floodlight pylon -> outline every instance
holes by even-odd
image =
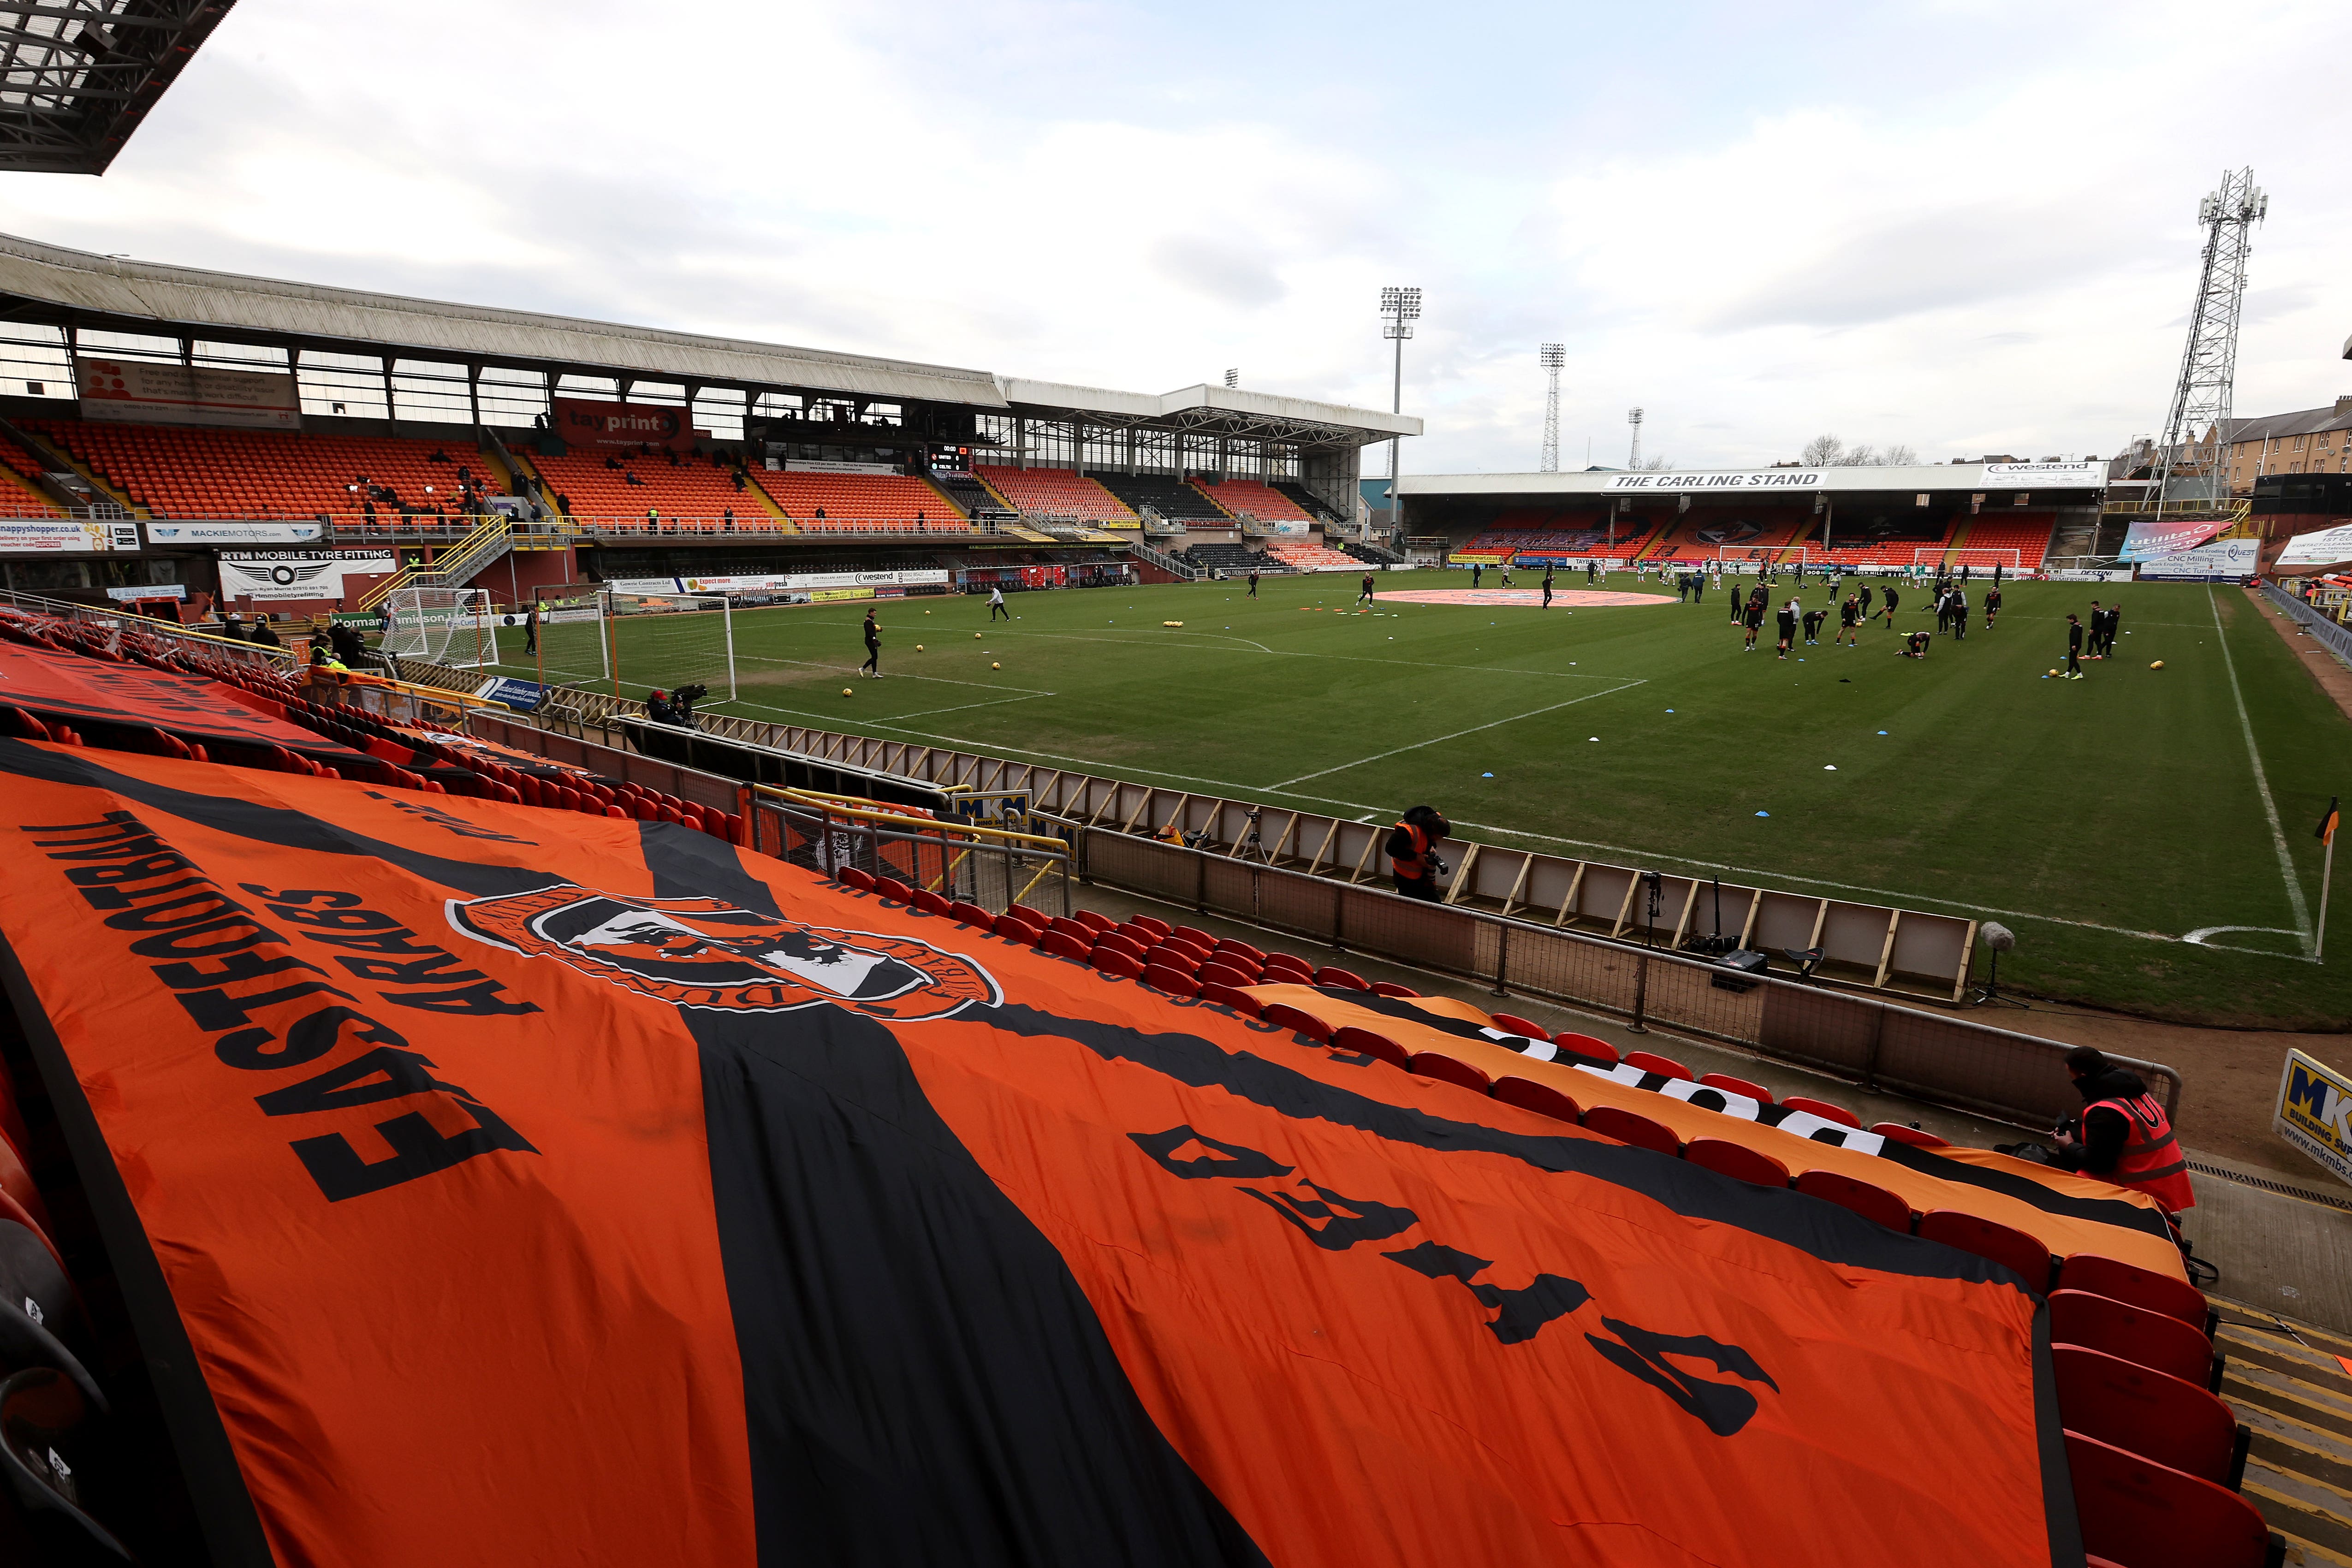
[[[1548,386],[1538,471],[1548,473],[1559,472],[1559,375],[1564,364],[1564,345],[1558,343],[1539,344],[1539,362],[1548,374]]]
[[[1381,310],[1384,319],[1383,337],[1396,343],[1392,391],[1392,412],[1402,414],[1402,350],[1403,342],[1414,336],[1412,323],[1421,316],[1423,291],[1420,287],[1389,286],[1381,290]],[[1390,502],[1392,512],[1396,507],[1395,482],[1398,476],[1401,437],[1391,437],[1389,468]]]
[[[1631,445],[1628,466],[1629,469],[1638,470],[1641,466],[1641,432],[1645,412],[1641,406],[1635,406],[1629,410],[1628,418],[1632,432]]]
[[[2157,457],[2154,493],[2160,514],[2173,470],[2202,462],[2210,501],[2218,505],[2222,429],[2232,413],[2234,366],[2247,275],[2251,227],[2267,216],[2267,194],[2252,184],[2251,166],[2223,173],[2219,187],[2200,201],[2199,222],[2207,230],[2199,282],[2190,314],[2188,339]],[[2201,458],[2189,455],[2189,446],[2204,442],[2208,431],[2214,438],[2203,447]]]

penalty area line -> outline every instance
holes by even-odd
[[[2293,863],[2282,824],[2263,765],[2215,596],[2208,584],[2209,603],[2255,784],[2259,791],[2295,924],[2295,934],[2306,956],[2315,946],[2310,913]]]

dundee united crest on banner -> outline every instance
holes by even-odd
[[[913,939],[812,926],[706,898],[656,899],[620,896],[567,884],[535,891],[449,903],[453,927],[478,940],[531,956],[555,958],[582,973],[677,1005],[731,1012],[772,1012],[829,1004],[896,1022],[946,1017],[971,1005],[994,1005],[1002,996],[990,973],[971,962]]]

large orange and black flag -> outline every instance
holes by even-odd
[[[802,1563],[1400,1568],[1409,1564],[2079,1564],[2040,1301],[1996,1267],[1787,1191],[1760,1190],[1202,1005],[1183,1005],[938,918],[842,895],[798,870],[681,829],[0,740],[0,910],[13,992],[103,1223],[223,1564]]]

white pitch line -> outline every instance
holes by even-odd
[[[1033,696],[1055,696],[1055,692],[1034,689],[1008,688],[1000,684],[964,680],[894,671],[883,677],[890,679],[930,681],[994,690],[1012,690]],[[842,672],[846,672],[863,666],[852,666],[740,653],[737,658]]]
[[[1486,674],[1506,673],[1551,678],[1592,680],[1620,679],[1623,678],[1555,670],[1530,669],[1486,665],[1405,660],[1274,649],[1254,643],[1249,645],[1272,657],[1310,658],[1391,665],[1406,668],[1465,671]],[[1149,633],[1130,638],[1038,632],[1019,632],[1007,635],[1062,640],[1086,640],[1131,647],[1155,640]],[[1223,639],[1223,634],[1198,634]],[[1171,632],[1170,636],[1192,635]]]
[[[1408,745],[1396,748],[1264,787],[1268,790],[1278,790],[1288,784],[1304,782],[1361,766],[1387,758],[1458,739],[1462,737],[1538,716],[1644,684],[1646,680],[1635,679],[1626,681],[1605,691],[1590,694]]]
[[[2300,941],[2306,955],[2315,945],[2308,907],[2294,869],[2277,809],[2266,779],[2219,612],[2218,602],[2208,584],[2209,605],[2213,613],[2213,623],[2221,647],[2253,776],[2262,799]]]
[[[982,701],[896,715],[900,719],[936,716],[940,714],[1034,700],[1034,695],[1017,695]],[[1055,695],[1049,692],[1036,695]]]

